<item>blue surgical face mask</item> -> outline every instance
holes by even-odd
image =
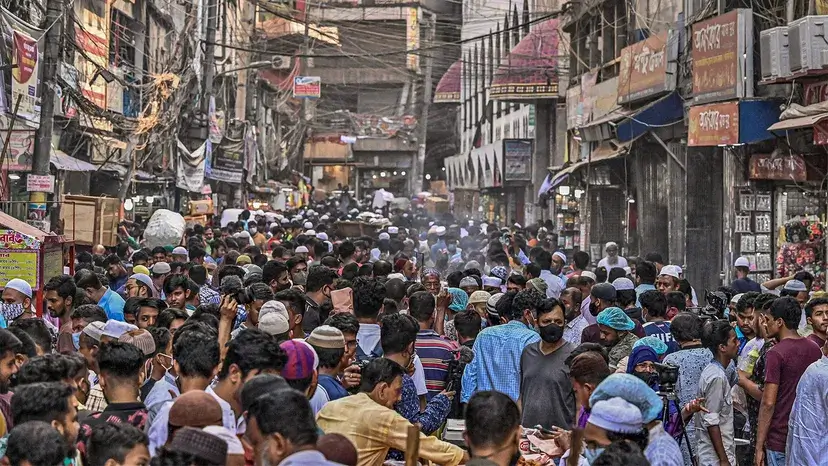
[[[584,455],[586,459],[589,464],[593,464],[600,455],[604,452],[605,448],[603,447],[593,449],[588,447],[584,451]]]
[[[76,333],[72,333],[72,339],[75,350],[79,350],[80,346],[79,339],[81,331]]]

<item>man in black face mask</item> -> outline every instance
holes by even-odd
[[[537,323],[541,341],[527,346],[523,351],[520,362],[521,381],[519,402],[522,407],[522,425],[531,427],[539,424],[545,428],[550,429],[557,427],[568,429],[574,421],[575,407],[574,393],[566,361],[576,346],[562,339],[566,323],[564,305],[553,297],[543,301],[537,312]]]

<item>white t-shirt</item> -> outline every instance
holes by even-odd
[[[628,267],[627,260],[623,257],[617,255],[617,262],[614,264],[609,264],[607,257],[602,258],[597,265],[599,267],[605,267],[608,271],[613,268],[621,268]]]
[[[426,387],[426,380],[423,367],[418,355],[415,355],[414,359],[414,363],[415,369],[412,378],[416,388],[418,396],[426,395],[428,391]]]

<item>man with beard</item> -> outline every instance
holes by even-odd
[[[580,345],[583,331],[589,324],[581,314],[580,310],[582,299],[581,291],[575,287],[571,287],[566,289],[562,292],[560,301],[564,306],[566,323],[563,334],[563,339],[571,343],[576,346]]]
[[[288,268],[284,263],[274,260],[270,260],[262,267],[262,282],[270,286],[274,293],[284,290],[289,289],[292,285]]]
[[[600,312],[596,318],[600,333],[600,343],[609,348],[609,363],[610,369],[614,371],[618,368],[625,368],[627,360],[638,337],[632,332],[635,328],[635,324],[624,311],[617,307],[610,307]]]
[[[68,275],[61,275],[56,277],[51,278],[44,287],[47,310],[52,317],[59,319],[59,331],[57,343],[57,351],[61,353],[67,353],[77,351],[79,344],[75,343],[72,327],[71,312],[72,314],[74,296],[77,290],[73,279]]]
[[[568,429],[574,421],[575,409],[574,394],[569,376],[569,369],[566,362],[576,345],[562,339],[564,331],[565,319],[564,306],[559,300],[547,299],[542,302],[537,311],[538,332],[541,338],[540,342],[530,344],[523,350],[520,361],[520,397],[518,403],[522,408],[523,417],[521,425],[531,426],[540,425],[548,429],[555,427]]]
[[[605,309],[616,305],[617,295],[616,289],[610,283],[598,283],[592,287],[590,291],[589,314],[595,319],[599,313]],[[597,322],[584,328],[581,337],[581,343],[600,343],[600,331]]]
[[[32,290],[30,285],[26,281],[16,278],[7,282],[2,292],[2,302],[0,305],[0,312],[5,323],[9,323],[27,313],[25,317],[30,318],[35,314],[31,308],[32,302]]]
[[[327,318],[327,314],[323,312],[323,305],[331,303],[331,293],[333,290],[333,284],[337,277],[336,272],[324,266],[314,266],[309,269],[306,286],[306,307],[302,322],[302,329],[306,335],[321,324]]]
[[[78,402],[75,396],[75,391],[70,385],[60,382],[40,382],[17,387],[12,398],[11,407],[12,415],[18,425],[30,421],[43,421],[51,424],[54,429],[61,434],[65,442],[66,449],[65,453],[66,459],[64,464],[81,464],[76,444],[79,428],[77,417],[77,410]]]
[[[246,382],[259,374],[279,374],[287,362],[287,357],[274,336],[254,328],[250,328],[242,332],[228,343],[225,357],[215,385],[207,387],[206,391],[215,397],[222,409],[223,427],[236,435],[244,435],[243,410],[241,400],[242,388]]]

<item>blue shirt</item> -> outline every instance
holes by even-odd
[[[109,319],[121,321],[125,321],[124,313],[123,311],[125,302],[123,298],[110,288],[107,288],[107,290],[97,304],[106,312],[108,320]]]
[[[666,344],[668,348],[667,354],[674,353],[680,349],[678,344],[673,337],[670,330],[670,321],[662,321],[660,322],[648,322],[643,325],[643,328],[646,336],[654,336]]]
[[[636,296],[636,307],[642,307],[639,300],[641,295],[647,291],[657,290],[653,284],[640,284],[635,288]]]
[[[756,282],[747,277],[745,278],[737,279],[732,282],[731,287],[738,293],[744,293],[752,291],[761,292],[761,286]]]
[[[513,320],[506,324],[489,327],[481,331],[474,343],[473,349],[475,356],[471,363],[465,369],[462,380],[461,402],[466,403],[476,391],[495,390],[506,394],[516,401],[520,394],[520,362],[522,353],[525,347],[540,340],[540,336],[520,321]]]

